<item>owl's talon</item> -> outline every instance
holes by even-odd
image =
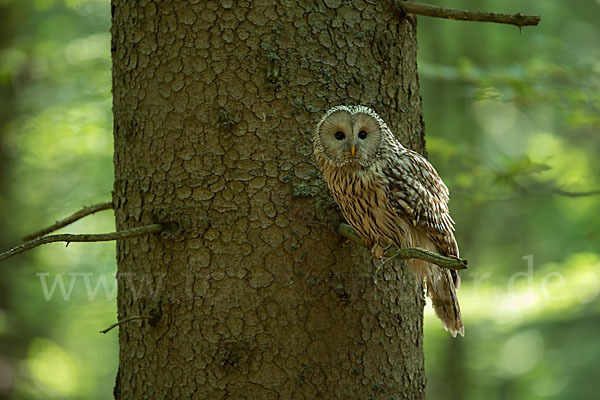
[[[385,248],[377,244],[376,244],[372,246],[371,252],[373,257],[379,260],[381,260],[385,251]]]

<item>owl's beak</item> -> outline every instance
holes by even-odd
[[[354,156],[355,152],[355,146],[353,145],[351,145],[350,148],[351,155]]]

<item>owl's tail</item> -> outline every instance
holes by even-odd
[[[446,329],[455,337],[459,334],[464,337],[464,327],[456,290],[459,284],[459,277],[455,272],[430,264],[422,262],[410,263],[417,277],[426,281],[427,293],[431,300],[436,314]]]

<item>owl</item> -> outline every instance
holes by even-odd
[[[364,106],[337,106],[326,112],[316,127],[313,140],[315,157],[330,191],[337,202],[345,218],[358,234],[373,244],[372,251],[373,256],[380,259],[388,247],[418,247],[447,256],[459,257],[459,250],[453,232],[453,222],[448,209],[449,191],[431,164],[421,155],[404,147],[395,137],[380,116],[373,110]],[[458,334],[464,335],[464,327],[456,293],[459,283],[459,278],[455,271],[444,269],[421,260],[413,259],[407,263],[418,279],[424,281],[435,311],[445,328],[454,336]]]

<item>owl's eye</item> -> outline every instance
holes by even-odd
[[[338,130],[335,134],[335,138],[338,140],[343,140],[345,138],[345,134],[343,132],[339,131]]]
[[[361,139],[366,139],[367,136],[367,132],[365,130],[361,130],[360,132],[359,130],[358,137]]]

